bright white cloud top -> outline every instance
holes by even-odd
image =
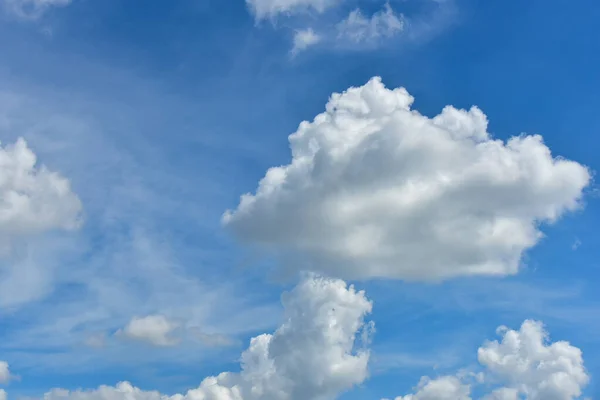
[[[369,358],[369,351],[360,347],[359,338],[371,331],[371,325],[365,323],[364,317],[371,312],[372,305],[363,292],[346,285],[344,281],[314,277],[308,277],[299,283],[295,289],[283,296],[282,300],[285,312],[282,325],[272,334],[263,334],[252,339],[249,347],[241,356],[241,373],[225,373],[204,379],[198,388],[190,391],[186,394],[163,398],[158,392],[145,392],[127,383],[122,383],[113,388],[105,386],[93,391],[77,391],[71,392],[59,389],[53,390],[44,396],[44,400],[73,399],[136,400],[157,399],[184,400],[266,400],[287,399],[291,400],[322,399],[334,399],[341,393],[364,381],[367,377],[367,366]]]
[[[301,12],[305,12],[311,10],[321,13],[340,2],[337,0],[246,0],[247,4],[257,20],[275,17],[280,14],[293,14]]]
[[[503,336],[501,342],[496,341],[485,343],[478,351],[478,360],[485,370],[481,384],[505,385],[493,390],[489,395],[484,396],[484,400],[571,400],[581,397],[583,388],[589,383],[589,377],[585,369],[581,350],[564,341],[550,343],[546,332],[540,322],[527,320],[517,332],[501,326],[498,330]],[[459,375],[455,376],[445,376],[435,379],[424,377],[419,384],[414,394],[396,398],[396,400],[471,400],[471,384]]]
[[[553,156],[539,135],[511,137],[507,142],[493,138],[487,131],[488,120],[480,109],[460,110],[447,105],[437,117],[429,118],[410,108],[414,98],[403,88],[387,89],[377,76],[363,86],[332,95],[324,111],[311,122],[304,121],[289,138],[292,155],[290,164],[269,169],[254,194],[244,194],[237,208],[224,213],[223,222],[240,240],[286,255],[302,256],[303,263],[287,263],[287,268],[313,269],[330,275],[353,279],[380,277],[414,280],[437,280],[466,275],[508,275],[518,273],[523,253],[537,243],[543,235],[539,228],[541,223],[552,223],[566,212],[579,208],[583,191],[590,181],[589,169],[576,162]]]
[[[81,216],[82,204],[78,197],[71,189],[70,182],[58,173],[51,171],[44,166],[37,166],[37,157],[22,138],[15,143],[0,148],[0,250],[5,254],[10,251],[12,243],[16,240],[41,234],[45,232],[56,230],[72,231],[80,227],[82,220]]]

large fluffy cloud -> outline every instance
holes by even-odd
[[[486,342],[478,351],[478,360],[485,369],[482,382],[497,387],[483,397],[483,400],[571,400],[578,399],[590,379],[585,369],[581,350],[564,341],[549,343],[548,336],[541,322],[526,320],[518,330],[512,330],[502,326],[497,330],[503,335],[501,341]],[[470,391],[472,386],[464,377],[458,376],[445,376],[435,379],[424,377],[414,393],[403,397],[397,397],[396,400],[471,400]]]
[[[371,310],[372,305],[363,292],[359,291],[339,280],[321,278],[312,276],[305,279],[292,291],[282,297],[285,312],[282,325],[272,334],[263,334],[252,339],[249,347],[241,356],[241,373],[226,373],[204,379],[198,388],[190,391],[186,395],[162,396],[156,392],[146,392],[123,382],[115,387],[104,386],[92,391],[69,391],[57,389],[45,394],[44,400],[72,399],[77,400],[160,400],[303,400],[310,399],[319,400],[334,399],[341,393],[364,381],[367,376],[368,351],[361,348],[357,342],[357,335],[370,332],[372,326],[364,323],[364,318]]]
[[[53,230],[74,230],[80,226],[82,205],[78,197],[72,192],[69,181],[56,172],[51,171],[44,166],[38,166],[36,156],[22,138],[15,143],[0,148],[0,250],[4,253],[9,251],[13,242],[22,238],[36,235]]]
[[[320,13],[340,2],[338,0],[245,0],[250,9],[258,20],[277,16],[279,14],[288,14],[310,10],[316,11]]]
[[[579,163],[553,156],[539,135],[511,137],[507,142],[490,137],[486,115],[476,107],[464,111],[447,105],[437,117],[429,118],[410,108],[414,98],[403,88],[387,89],[379,78],[373,78],[366,84],[331,96],[324,113],[318,115],[312,122],[304,121],[289,138],[292,155],[290,164],[269,169],[254,194],[244,194],[237,208],[224,213],[223,223],[243,241],[292,256],[289,260],[302,259],[301,268],[309,267],[337,276],[348,278],[386,277],[413,280],[434,280],[463,275],[504,275],[517,273],[523,252],[535,245],[541,238],[540,224],[553,222],[566,212],[579,206],[583,190],[590,181],[590,171]],[[298,267],[298,263],[289,261],[288,267]]]

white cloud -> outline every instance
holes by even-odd
[[[134,317],[129,322],[122,330],[116,331],[118,336],[122,335],[130,339],[147,342],[156,346],[172,346],[177,344],[179,340],[171,336],[180,325],[175,322],[171,321],[162,315],[151,315],[144,317]]]
[[[526,320],[518,331],[501,327],[497,330],[503,335],[501,342],[496,341],[485,343],[478,351],[478,360],[486,370],[482,383],[500,386],[484,397],[483,400],[518,400],[522,398],[526,400],[573,400],[580,397],[583,389],[590,380],[585,369],[581,350],[563,341],[548,343],[548,335],[540,322]],[[446,376],[435,379],[423,377],[415,394],[395,398],[398,400],[470,400],[470,386],[461,375]]]
[[[45,165],[38,165],[36,155],[28,146],[25,140],[20,138],[14,143],[0,147],[0,277],[0,308],[14,307],[20,304],[40,298],[51,290],[53,270],[59,267],[56,259],[66,247],[66,238],[52,234],[61,231],[73,231],[79,228],[82,222],[82,204],[77,195],[73,192],[69,181],[58,173],[50,170]]]
[[[37,19],[43,15],[47,10],[53,7],[62,7],[71,4],[72,0],[0,0],[5,9],[20,18],[27,19]]]
[[[403,15],[395,13],[389,4],[386,4],[383,10],[377,12],[370,17],[364,16],[360,9],[356,9],[349,14],[347,18],[337,24],[338,39],[344,39],[354,43],[372,43],[382,38],[391,37],[403,31],[405,26],[405,20]]]
[[[372,305],[363,292],[348,286],[342,281],[311,276],[305,279],[292,291],[281,297],[285,311],[282,325],[272,334],[263,334],[252,339],[249,347],[241,356],[241,373],[224,373],[204,379],[198,388],[191,390],[186,395],[162,396],[157,392],[146,392],[133,387],[128,383],[121,383],[115,387],[104,386],[92,391],[69,391],[56,389],[45,394],[44,400],[70,399],[83,400],[101,399],[106,400],[147,400],[151,399],[174,400],[273,400],[278,399],[299,400],[312,399],[319,400],[334,399],[341,393],[364,381],[367,376],[368,351],[357,347],[356,338],[365,329],[364,318],[371,311]]]
[[[339,3],[339,0],[246,0],[247,4],[257,20],[274,17],[280,14],[291,14],[313,10],[319,13],[323,12],[327,9]]]
[[[0,384],[4,384],[8,383],[11,379],[11,375],[8,363],[4,361],[0,361]]]
[[[7,400],[7,394],[5,390],[4,389],[0,389],[0,400]]]
[[[480,109],[460,110],[447,105],[437,117],[429,118],[410,108],[414,98],[403,88],[386,89],[379,78],[373,78],[365,85],[332,95],[324,111],[311,122],[304,121],[289,138],[292,154],[291,164],[269,169],[254,194],[243,195],[237,208],[224,213],[223,223],[241,240],[288,257],[287,269],[311,269],[349,279],[379,277],[413,280],[433,280],[465,275],[504,275],[518,273],[522,254],[541,239],[540,223],[552,223],[567,211],[579,208],[582,191],[590,181],[589,170],[576,162],[554,157],[539,135],[512,137],[506,142],[492,138],[487,131],[487,118]]]
[[[427,377],[423,377],[416,388],[416,393],[398,397],[394,400],[470,400],[470,386],[464,383],[456,377],[450,376],[445,376],[437,379],[431,379]]]
[[[18,139],[15,144],[0,147],[0,249],[6,254],[15,240],[36,235],[53,230],[74,230],[80,227],[82,206],[79,199],[71,190],[69,181],[58,173],[50,171],[44,166],[36,166],[37,162],[36,156],[28,147],[24,139]]]
[[[311,28],[307,28],[309,29],[297,30],[295,33],[293,41],[293,47],[291,51],[291,55],[295,55],[301,51],[306,50],[307,48],[317,44],[321,41],[321,37]]]
[[[504,335],[501,342],[496,341],[488,343],[481,347],[478,352],[478,361],[495,377],[506,383],[505,397],[500,399],[511,398],[510,393],[517,391],[529,400],[568,400],[578,398],[582,393],[582,388],[588,383],[589,379],[585,369],[581,350],[564,341],[548,343],[548,335],[540,322],[530,321],[525,321],[518,332],[503,327],[498,330]]]

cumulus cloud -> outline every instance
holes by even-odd
[[[437,379],[431,379],[427,377],[423,377],[416,389],[416,393],[398,397],[394,400],[470,400],[470,395],[471,389],[469,385],[465,384],[459,379],[453,376],[445,376]]]
[[[82,205],[77,195],[72,192],[69,181],[56,172],[52,172],[44,166],[37,166],[36,156],[28,146],[24,139],[18,139],[15,143],[0,148],[0,248],[5,254],[10,250],[12,241],[54,230],[74,230],[80,227]]]
[[[11,375],[8,363],[4,361],[0,361],[0,384],[4,384],[8,383],[11,379]]]
[[[548,335],[540,322],[532,321],[525,321],[518,332],[504,327],[499,328],[499,332],[503,334],[502,340],[488,343],[481,347],[478,352],[478,360],[490,373],[494,377],[507,383],[505,388],[501,390],[499,399],[510,399],[514,392],[524,396],[529,400],[567,400],[577,398],[582,395],[582,389],[588,382],[589,378],[585,369],[581,350],[564,341],[548,343]]]
[[[337,24],[338,39],[348,40],[353,43],[373,43],[382,38],[391,37],[404,30],[405,22],[404,15],[395,13],[389,4],[386,4],[383,10],[377,12],[370,17],[365,16],[360,9],[356,9],[349,14],[347,18]]]
[[[293,47],[290,54],[295,55],[300,52],[307,49],[307,48],[317,44],[320,42],[321,38],[313,29],[309,28],[307,29],[297,30],[294,35]]]
[[[172,346],[178,343],[179,339],[171,336],[179,326],[179,324],[166,318],[164,315],[151,315],[143,317],[133,317],[125,327],[121,330],[117,331],[116,335],[126,337],[130,339],[146,342],[156,346]]]
[[[488,342],[478,349],[478,361],[485,369],[483,383],[498,386],[487,395],[483,396],[482,400],[573,400],[579,398],[590,379],[585,369],[581,350],[564,341],[549,343],[548,336],[541,322],[526,320],[518,331],[502,327],[497,330],[502,336],[501,341]],[[446,376],[435,379],[424,377],[418,387],[416,393],[402,397],[397,397],[396,400],[470,400],[471,385],[461,376]]]
[[[319,13],[323,12],[327,9],[339,3],[339,0],[246,0],[247,4],[257,20],[274,17],[280,14],[291,14],[313,10]]]
[[[0,0],[1,3],[6,10],[20,18],[27,19],[37,19],[43,15],[47,10],[53,7],[63,7],[69,5],[73,0]]]
[[[464,111],[447,105],[437,117],[429,118],[410,108],[414,99],[404,88],[388,89],[377,76],[363,86],[332,94],[325,111],[310,122],[304,121],[289,138],[292,155],[290,164],[269,169],[255,192],[243,195],[237,208],[224,213],[222,223],[241,240],[287,257],[287,269],[311,269],[348,279],[380,277],[414,280],[437,280],[466,275],[505,275],[518,273],[522,254],[542,238],[540,224],[554,222],[566,212],[579,207],[583,189],[590,183],[590,171],[576,162],[553,156],[540,135],[521,135],[505,141],[493,138],[487,131],[488,119],[477,106]]]
[[[0,400],[7,400],[7,394],[5,390],[4,389],[0,389]]]
[[[71,391],[56,389],[45,394],[44,400],[72,399],[77,400],[160,400],[277,400],[334,399],[341,393],[364,381],[367,376],[368,351],[360,348],[356,337],[371,330],[364,320],[365,316],[371,312],[372,305],[363,292],[347,285],[344,281],[310,276],[301,281],[296,288],[282,297],[284,312],[283,324],[272,334],[263,334],[252,339],[249,347],[241,356],[241,373],[224,372],[217,376],[204,379],[199,387],[182,395],[164,396],[157,392],[142,391],[125,382],[113,387],[104,386],[92,391]]]

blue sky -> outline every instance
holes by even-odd
[[[26,235],[13,226],[1,227],[9,242],[0,267],[0,359],[8,362],[12,376],[3,387],[11,398],[39,398],[53,388],[86,389],[128,381],[137,387],[170,395],[198,387],[205,377],[228,371],[238,372],[240,355],[251,337],[275,330],[285,319],[279,296],[297,283],[297,275],[279,275],[279,270],[303,271],[318,260],[317,272],[352,282],[374,303],[368,318],[377,328],[370,341],[369,377],[334,395],[344,399],[378,399],[411,393],[421,376],[449,376],[462,369],[478,371],[477,350],[502,324],[517,331],[525,319],[542,320],[553,340],[566,340],[582,351],[589,380],[581,395],[561,398],[597,398],[600,394],[596,371],[600,371],[600,297],[597,292],[600,207],[593,171],[600,170],[598,130],[600,43],[595,30],[600,8],[595,2],[430,0],[349,0],[334,2],[326,9],[296,7],[261,19],[252,6],[261,0],[181,0],[173,1],[77,0],[45,6],[30,0],[27,16],[15,11],[18,0],[0,0],[0,140],[4,148],[22,136],[41,164],[68,180],[81,205],[81,226],[72,229],[58,223]],[[386,262],[383,273],[368,274],[370,257],[357,267],[346,266],[346,254],[339,268],[330,250],[301,247],[298,226],[292,216],[264,197],[264,214],[238,214],[240,222],[223,223],[223,212],[237,209],[242,193],[253,193],[269,168],[291,164],[289,135],[324,111],[330,95],[366,84],[375,75],[389,88],[405,87],[415,100],[411,108],[432,119],[448,104],[462,110],[477,105],[489,119],[488,132],[502,141],[523,134],[540,134],[552,154],[588,167],[592,179],[576,189],[565,182],[564,193],[574,189],[582,204],[573,211],[562,210],[556,223],[538,225],[545,236],[522,252],[518,270],[496,274],[462,273],[447,279],[412,279]],[[160,346],[144,329],[137,335],[131,320],[152,315],[164,315],[182,337],[175,343]],[[393,29],[384,19],[370,25],[359,41],[342,32],[339,24],[355,9],[366,19],[384,15],[386,4],[402,24]],[[311,29],[320,39],[293,53],[296,32]],[[531,209],[560,203],[533,192]],[[423,255],[394,253],[396,262],[409,264]],[[316,197],[307,197],[307,203],[292,203],[300,216]],[[276,255],[257,249],[255,241],[264,240]],[[487,383],[472,392],[475,399],[488,388]],[[418,243],[434,252],[439,243]],[[74,198],[57,197],[62,205]]]

